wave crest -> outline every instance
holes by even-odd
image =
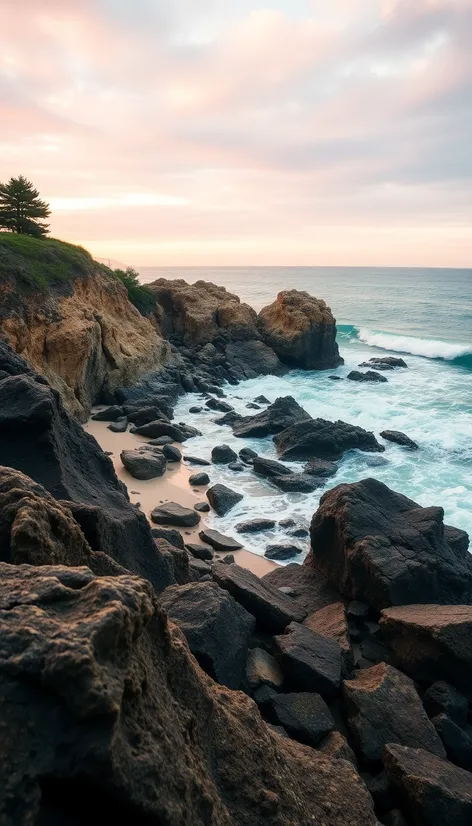
[[[451,361],[468,366],[472,365],[472,346],[451,343],[440,340],[419,338],[411,336],[406,336],[380,331],[371,330],[367,328],[359,328],[354,325],[340,325],[339,330],[341,336],[357,340],[369,346],[384,350],[428,358]]]

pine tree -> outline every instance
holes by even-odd
[[[40,219],[44,219],[50,216],[49,205],[40,199],[38,191],[34,188],[33,184],[22,175],[17,178],[11,178],[7,184],[0,184],[0,228],[4,228],[13,232],[38,237],[45,236],[49,230],[49,225],[42,223]]]

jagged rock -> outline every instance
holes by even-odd
[[[156,507],[151,513],[151,520],[157,524],[166,525],[175,525],[181,527],[192,527],[199,524],[201,516],[193,509],[187,508],[175,502],[168,502]]]
[[[123,418],[124,414],[123,407],[115,405],[106,408],[103,410],[97,411],[91,418],[96,421],[109,422],[115,422],[120,419]]]
[[[99,447],[94,438],[85,432],[76,419],[67,413],[58,394],[31,373],[30,368],[16,356],[12,359],[11,350],[4,347],[2,365],[10,364],[10,370],[24,370],[25,374],[3,379],[0,397],[0,456],[5,464],[22,472],[41,485],[56,499],[65,500],[93,552],[106,554],[120,566],[148,578],[159,592],[174,581],[166,562],[155,549],[147,518],[130,503],[126,487],[117,479],[112,463]]]
[[[293,621],[286,629],[284,634],[274,638],[278,658],[281,664],[286,682],[299,691],[309,691],[318,693],[327,698],[331,698],[339,695],[341,683],[341,650],[339,644],[334,640],[317,633],[306,627]]]
[[[131,450],[126,450],[121,452],[120,457],[123,464],[126,469],[135,479],[142,480],[147,480],[162,476],[166,470],[166,459],[164,455],[160,454],[153,454],[149,451]]]
[[[243,438],[258,437],[263,437],[281,432],[291,425],[298,421],[308,420],[312,417],[290,396],[279,398],[265,410],[253,416],[242,417],[233,424],[233,432],[235,436]]]
[[[339,601],[339,593],[331,587],[324,576],[316,570],[308,566],[292,563],[282,567],[278,567],[263,576],[262,581],[278,589],[284,587],[290,588],[293,594],[293,600],[305,611],[305,615],[310,614],[326,605],[332,604]]]
[[[251,449],[246,447],[247,448],[242,448],[239,452],[239,456],[242,461],[246,464],[252,465],[254,460],[258,455],[255,451]]]
[[[216,530],[206,528],[199,532],[199,538],[204,542],[205,542],[218,551],[228,552],[238,550],[243,547],[238,541],[230,537],[225,536]]]
[[[260,311],[258,318],[258,325],[265,343],[273,349],[283,363],[289,366],[309,370],[333,368],[343,363],[336,341],[336,323],[331,311],[325,302],[310,295],[304,291],[291,290],[280,292],[274,302]]]
[[[219,483],[214,485],[206,491],[207,498],[211,506],[217,514],[219,516],[223,516],[228,513],[231,509],[243,499],[243,495],[234,491],[222,484]]]
[[[400,667],[417,680],[431,683],[438,680],[445,680],[469,696],[472,692],[472,605],[409,605],[383,610],[380,623],[382,631],[391,644],[398,659]]]
[[[272,699],[272,707],[278,721],[292,738],[313,747],[317,746],[324,737],[334,729],[334,721],[327,705],[319,694],[303,692],[277,695]]]
[[[239,533],[256,533],[274,529],[276,524],[275,520],[263,518],[257,518],[245,521],[235,524],[235,530]]]
[[[317,751],[322,753],[331,758],[346,760],[357,766],[357,760],[345,737],[339,732],[337,730],[329,732],[317,746]]]
[[[470,601],[472,590],[472,560],[466,551],[448,544],[448,533],[443,523],[443,512],[441,508],[423,508],[375,479],[365,479],[357,483],[339,485],[322,496],[311,526],[311,553],[305,562],[320,569],[346,598],[364,601],[378,610],[389,606],[418,602],[457,603]]]
[[[273,656],[263,649],[255,647],[249,651],[246,668],[246,676],[248,685],[252,690],[256,689],[262,684],[270,686],[275,689],[279,689],[282,685],[283,681],[283,676],[277,662]]]
[[[269,399],[265,396],[264,395],[260,395],[256,397],[255,396],[254,402],[260,404],[265,404],[269,405],[271,403]]]
[[[184,540],[179,530],[161,527],[152,527],[151,532],[154,539],[164,539],[171,545],[182,550],[185,548]]]
[[[350,641],[346,610],[344,603],[339,601],[321,608],[314,612],[309,614],[304,620],[303,625],[315,632],[336,640],[340,647],[342,656],[343,675],[348,676],[352,670],[354,665],[354,659]]]
[[[233,597],[255,616],[261,627],[265,628],[270,632],[280,632],[295,619],[300,622],[304,619],[305,613],[290,598],[283,595],[276,589],[266,584],[253,573],[235,564],[227,565],[220,563],[216,563],[213,568],[213,577],[218,584],[230,592]]]
[[[343,684],[343,693],[348,725],[360,751],[365,759],[374,763],[382,758],[384,748],[387,743],[396,743],[407,746],[420,747],[440,757],[445,757],[444,748],[432,724],[424,710],[413,682],[405,675],[391,666],[382,663],[358,672],[355,680],[345,680]]]
[[[299,546],[291,544],[271,544],[266,547],[264,554],[266,558],[277,561],[284,561],[300,554],[302,550]]]
[[[460,767],[468,771],[472,771],[472,738],[459,726],[454,722],[445,714],[440,714],[431,720],[445,748],[448,759]]]
[[[117,433],[125,433],[128,427],[128,421],[126,417],[113,422],[108,425],[108,429],[112,432]]]
[[[236,371],[237,375],[242,379],[247,379],[256,378],[257,376],[270,374],[279,375],[284,372],[284,368],[280,360],[271,347],[261,341],[253,340],[251,341],[232,343],[228,344],[225,349],[225,354],[229,367]]]
[[[172,621],[176,623],[185,635],[190,649],[203,669],[218,682],[233,689],[239,688],[245,673],[246,660],[249,638],[255,626],[255,618],[214,582],[200,582],[167,588],[160,598],[160,603]]]
[[[236,462],[238,457],[234,450],[229,446],[225,444],[213,447],[211,455],[211,459],[214,464],[227,464],[231,462]]]
[[[408,448],[415,450],[419,448],[418,444],[405,434],[398,431],[385,430],[380,433],[380,436],[386,440]]]
[[[314,817],[328,826],[376,826],[371,801],[356,772],[347,764],[335,762],[268,730],[251,699],[215,684],[196,665],[181,634],[154,605],[150,584],[131,576],[97,578],[87,569],[0,565],[0,621],[1,653],[0,722],[3,758],[0,764],[0,821],[7,826],[27,826],[34,823],[95,824],[107,817],[128,819],[138,826],[157,826],[162,823],[223,826],[239,823],[310,826]],[[346,795],[349,800],[349,815],[345,810]]]
[[[353,370],[345,377],[349,380],[362,383],[383,383],[387,382],[387,378],[381,374],[376,372],[377,371],[369,370],[363,374],[362,372]]]
[[[135,433],[153,439],[166,435],[172,438],[173,441],[182,443],[193,437],[201,435],[200,431],[188,425],[182,424],[177,425],[167,421],[157,420],[136,428]]]
[[[212,397],[205,402],[206,407],[212,410],[221,412],[225,413],[232,412],[233,408],[230,404],[219,399],[216,399]]]
[[[423,704],[427,713],[430,718],[435,717],[444,713],[457,724],[462,727],[466,725],[469,708],[469,702],[467,698],[459,692],[451,685],[443,681],[438,681],[429,687],[425,692],[423,696]]]
[[[385,748],[384,760],[387,773],[408,818],[414,826],[468,826],[472,821],[472,786],[470,773],[421,749],[390,744]]]
[[[368,452],[383,452],[385,448],[378,443],[373,433],[366,431],[362,428],[348,424],[342,421],[332,422],[322,419],[311,419],[306,421],[301,421],[289,427],[275,436],[274,441],[279,455],[282,460],[295,461],[316,458],[332,460],[340,459],[347,450],[356,449]]]
[[[256,455],[252,462],[254,470],[257,474],[268,478],[272,478],[280,476],[291,476],[293,472],[290,468],[277,461]]]
[[[188,481],[191,486],[204,486],[210,484],[210,479],[209,475],[205,472],[200,472],[193,474],[189,477]]]
[[[205,561],[211,561],[214,555],[213,551],[205,545],[196,544],[192,543],[187,543],[185,546],[195,558],[204,560]]]
[[[358,366],[365,367],[370,367],[374,366],[378,369],[393,369],[397,367],[407,368],[408,366],[405,361],[401,358],[397,357],[388,356],[386,357],[374,357],[369,359],[368,361],[361,364]]]
[[[271,479],[272,483],[278,488],[284,492],[295,492],[310,493],[312,492],[325,483],[321,480],[319,480],[315,477],[301,473],[292,473],[288,475],[275,476]]]
[[[239,462],[230,462],[227,466],[229,470],[233,471],[234,472],[242,472],[246,469],[245,468],[243,464]]]
[[[181,462],[182,458],[182,454],[180,450],[175,445],[165,444],[162,450],[163,454],[168,461],[173,462]]]

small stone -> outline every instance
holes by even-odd
[[[205,472],[199,472],[190,476],[188,480],[190,485],[195,487],[208,485],[210,483],[210,479],[209,475]]]
[[[199,502],[194,505],[194,510],[195,510],[200,513],[206,513],[210,511],[210,507],[208,503],[206,502]]]
[[[235,530],[239,533],[255,533],[273,529],[275,526],[275,520],[263,518],[256,518],[254,519],[248,520],[235,524]]]
[[[236,505],[244,498],[243,495],[234,491],[225,485],[219,483],[214,485],[206,491],[207,498],[211,506],[218,516],[224,516]]]
[[[264,555],[267,558],[276,561],[283,561],[294,557],[301,553],[301,548],[295,545],[287,544],[272,544],[267,546]]]
[[[173,445],[167,444],[163,446],[163,453],[167,460],[171,462],[181,462],[182,458],[182,454],[180,449]]]

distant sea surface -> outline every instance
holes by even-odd
[[[337,318],[339,348],[346,365],[333,371],[309,373],[294,370],[283,377],[264,377],[227,388],[228,400],[239,412],[249,413],[245,405],[261,392],[273,400],[279,395],[293,394],[311,415],[334,420],[339,418],[377,433],[385,429],[403,431],[420,444],[420,450],[413,453],[386,442],[386,452],[380,455],[355,452],[346,456],[328,487],[372,475],[423,505],[442,505],[448,523],[472,532],[472,270],[385,268],[254,267],[140,268],[143,284],[164,276],[170,279],[182,278],[192,284],[200,279],[223,285],[257,310],[272,302],[279,290],[300,289],[325,300]],[[312,494],[280,494],[248,472],[236,475],[216,465],[211,480],[235,485],[246,494],[242,503],[224,518],[213,517],[214,527],[231,532],[241,515],[280,515],[280,511],[298,518],[310,518],[324,489]],[[402,354],[410,369],[385,372],[387,384],[358,384],[348,381],[332,382],[327,376],[336,374],[343,378],[363,360],[389,354]],[[208,415],[191,416],[204,435],[192,441],[192,452],[209,453],[213,444],[224,441],[239,449],[242,445],[229,428],[215,426]],[[277,533],[262,540],[259,536],[247,543],[248,548],[262,554],[268,541],[287,540]],[[273,443],[269,440],[253,440],[251,446],[262,454],[275,458]],[[175,414],[180,418],[187,416],[192,397],[183,397]],[[306,550],[300,542],[301,554]]]

